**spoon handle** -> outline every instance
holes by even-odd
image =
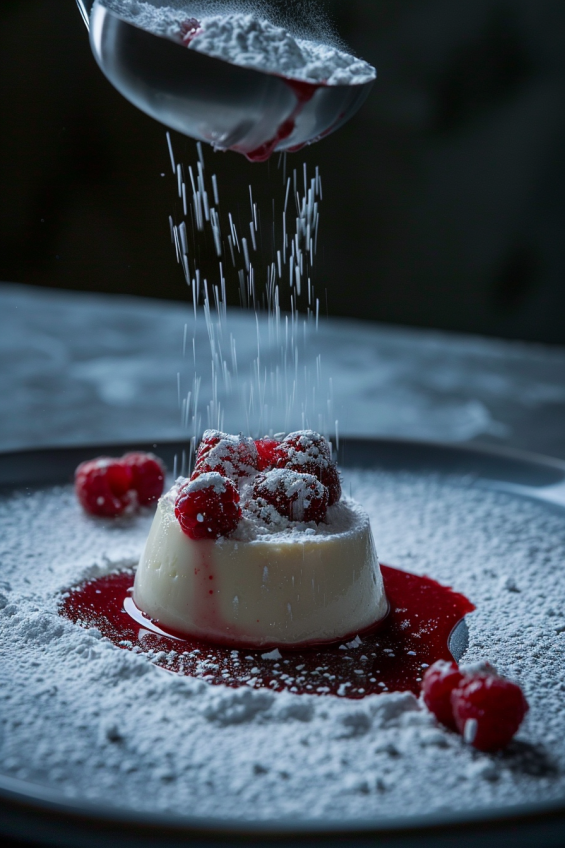
[[[89,24],[89,20],[90,12],[93,6],[94,0],[76,0],[80,13],[88,30],[90,28]]]

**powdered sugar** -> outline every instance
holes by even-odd
[[[239,65],[267,72],[280,74],[309,83],[324,83],[328,85],[346,85],[367,83],[376,77],[375,69],[367,63],[333,46],[294,36],[282,27],[277,26],[256,13],[227,11],[221,14],[205,14],[197,16],[199,27],[189,41],[187,48]],[[136,0],[103,0],[102,4],[136,25],[159,35],[182,41],[183,35],[182,25],[196,14],[194,3],[184,9],[161,8]]]
[[[500,672],[522,684],[531,708],[517,741],[503,754],[485,756],[469,748],[460,737],[443,730],[410,693],[395,693],[355,700],[271,692],[248,685],[235,690],[169,674],[153,665],[147,656],[115,648],[95,631],[86,631],[57,616],[58,592],[84,579],[136,564],[150,525],[151,512],[110,522],[83,515],[69,487],[23,494],[1,501],[0,643],[3,656],[0,665],[0,768],[11,775],[52,784],[69,797],[96,799],[141,810],[250,819],[297,816],[303,819],[363,819],[558,798],[565,788],[564,616],[556,600],[564,596],[564,512],[522,498],[476,487],[469,481],[420,475],[364,472],[349,475],[345,485],[369,511],[381,560],[420,573],[426,573],[468,595],[478,608],[469,618],[470,643],[465,662],[488,659]]]
[[[176,493],[185,486],[187,491],[192,493],[209,489],[220,495],[225,492],[229,484],[227,478],[223,476],[219,473],[215,472],[205,472],[194,480],[190,481],[185,478],[179,478],[176,483]]]

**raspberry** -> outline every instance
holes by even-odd
[[[330,444],[319,434],[310,430],[292,432],[274,449],[275,465],[279,468],[285,467],[296,471],[315,475],[321,483],[328,488],[330,506],[339,501],[341,494],[341,484],[338,470],[331,458]]]
[[[499,750],[507,745],[517,731],[529,708],[528,704],[519,686],[493,674],[477,674],[470,677],[464,677],[458,686],[452,691],[451,698],[453,714],[457,727],[467,742],[479,750],[487,752]]]
[[[191,480],[182,486],[175,501],[175,514],[184,533],[194,540],[213,539],[228,535],[237,527],[241,514],[239,503],[240,497],[235,485],[228,479],[216,471],[201,474],[197,479]]]
[[[104,457],[99,458],[85,462],[79,465],[75,473],[75,490],[80,503],[87,512],[93,515],[111,517],[120,515],[132,502],[130,491],[132,487],[132,471],[120,460]]]
[[[207,454],[211,448],[215,447],[223,438],[230,438],[228,435],[218,430],[208,429],[203,434],[197,450],[196,462]]]
[[[195,36],[201,32],[201,24],[196,18],[190,18],[180,23],[180,32],[182,43],[188,46]]]
[[[282,461],[291,461],[299,463],[318,462],[322,459],[331,460],[331,453],[329,445],[327,441],[324,437],[312,430],[302,430],[288,434],[283,441],[279,443],[278,448],[275,452],[277,458]]]
[[[335,463],[331,462],[326,468],[322,468],[319,478],[323,485],[328,489],[329,497],[328,505],[331,506],[340,500],[342,491],[341,486],[341,482],[339,472]]]
[[[441,723],[453,730],[457,730],[451,703],[451,695],[454,689],[460,685],[464,677],[455,663],[444,660],[438,660],[427,669],[423,678],[422,691],[424,703]]]
[[[314,521],[318,523],[324,520],[326,515],[328,502],[328,490],[312,475],[293,471],[285,468],[272,470],[257,476],[253,489],[253,497],[260,506],[265,503],[273,507],[281,515],[295,521]]]
[[[257,450],[258,462],[258,471],[265,471],[273,468],[275,461],[275,450],[280,443],[276,440],[265,438],[254,442]]]
[[[153,503],[162,495],[165,476],[165,470],[160,460],[151,453],[132,452],[123,456],[121,462],[131,470],[132,476],[131,488],[135,490],[137,494],[138,503],[143,506]]]
[[[242,477],[249,476],[257,471],[258,462],[257,449],[253,440],[242,435],[236,436],[226,434],[219,431],[206,430],[198,449],[194,476],[204,473],[215,471],[235,482]]]

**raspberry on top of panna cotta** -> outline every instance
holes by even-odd
[[[197,452],[195,468],[190,479],[180,478],[160,501],[136,575],[133,599],[139,609],[165,629],[223,644],[247,646],[295,646],[336,641],[373,626],[385,617],[388,607],[368,517],[358,504],[341,496],[340,478],[327,441],[314,431],[299,431],[284,438],[256,440],[210,430],[205,432]]]

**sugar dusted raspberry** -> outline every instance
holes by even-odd
[[[528,704],[521,689],[517,684],[492,674],[477,674],[470,677],[464,677],[458,686],[452,691],[451,698],[453,714],[457,728],[467,742],[480,751],[495,751],[504,748],[511,740],[520,726],[529,708]]]
[[[306,430],[290,433],[274,450],[275,465],[279,468],[285,467],[297,471],[314,475],[328,489],[330,506],[339,501],[341,497],[341,484],[338,470],[331,457],[331,452],[329,444],[325,438],[314,431]]]
[[[438,660],[427,669],[423,678],[422,691],[424,703],[440,722],[451,729],[456,730],[456,726],[451,701],[451,695],[453,691],[463,680],[463,675],[455,663],[444,660]]]
[[[258,471],[265,471],[273,468],[275,464],[275,451],[279,444],[277,440],[265,438],[254,442],[257,450],[258,462]]]
[[[257,448],[254,441],[241,435],[231,435],[208,429],[204,434],[197,452],[195,473],[200,474],[215,471],[235,482],[240,478],[256,473],[258,466]]]
[[[131,488],[135,490],[139,504],[145,506],[154,502],[162,495],[165,476],[165,468],[159,459],[151,453],[132,452],[123,456],[121,462],[131,470],[132,477]]]
[[[190,43],[201,31],[201,24],[196,18],[189,18],[180,23],[180,33],[182,42],[188,47]]]
[[[80,503],[87,512],[93,515],[107,517],[113,517],[121,515],[132,502],[131,490],[132,486],[132,470],[120,460],[104,457],[99,458],[85,462],[79,465],[75,473],[75,490]]]
[[[229,479],[217,472],[213,471],[200,474],[197,478],[189,481],[181,487],[175,502],[175,514],[184,533],[194,540],[213,539],[228,535],[236,529],[241,515],[241,510],[239,504],[240,496],[235,486]]]
[[[339,472],[335,463],[331,462],[326,468],[321,468],[320,471],[319,478],[323,485],[325,485],[328,490],[329,496],[329,506],[331,506],[340,500],[342,491],[341,486],[341,481]]]
[[[328,492],[315,476],[284,468],[272,470],[257,476],[253,489],[253,497],[260,506],[265,503],[273,507],[281,515],[295,521],[313,521],[320,523],[325,519],[328,505]]]
[[[326,439],[317,432],[310,430],[294,431],[287,435],[279,445],[276,451],[276,456],[279,461],[287,461],[295,462],[299,464],[305,464],[309,462],[317,462],[321,459],[331,460],[331,452],[330,447]]]
[[[219,430],[209,429],[203,432],[203,434],[197,450],[196,461],[197,463],[203,457],[224,438],[233,438]]]

